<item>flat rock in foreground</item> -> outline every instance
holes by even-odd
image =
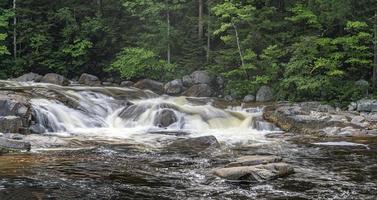
[[[0,137],[0,148],[3,148],[13,150],[22,150],[29,151],[31,148],[31,144],[28,142],[23,141],[19,140],[11,139],[3,137]]]
[[[284,177],[294,173],[293,167],[288,164],[284,163],[270,163],[265,165],[245,166],[233,167],[225,168],[221,168],[214,171],[215,175],[228,180],[239,180],[255,182],[259,182],[276,179],[280,177]]]

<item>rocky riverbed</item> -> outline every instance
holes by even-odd
[[[85,85],[67,85],[67,79],[54,75],[42,76],[28,75],[25,79],[42,81],[51,83],[40,83],[5,81],[0,82],[0,144],[2,148],[0,159],[0,199],[218,199],[374,199],[376,195],[377,128],[376,100],[361,100],[350,105],[348,110],[342,110],[316,102],[293,103],[285,102],[255,103],[251,96],[242,105],[236,101],[230,102],[226,99],[189,97],[171,97],[131,87],[104,86],[97,78],[86,75],[79,80]],[[256,96],[258,100],[272,98],[267,87]],[[163,88],[172,90],[171,85]]]

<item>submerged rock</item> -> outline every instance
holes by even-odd
[[[259,102],[265,102],[272,101],[273,99],[273,92],[272,88],[271,88],[267,86],[262,86],[258,91],[256,97],[256,101]]]
[[[163,83],[154,80],[148,79],[143,79],[134,84],[134,87],[145,90],[150,90],[158,94],[163,94],[164,90]]]
[[[259,182],[276,179],[280,177],[284,177],[294,173],[293,167],[285,163],[270,163],[265,165],[245,166],[233,167],[217,169],[214,173],[215,175],[228,180],[241,180],[246,181]]]
[[[258,155],[251,155],[249,156],[244,156],[239,158],[235,161],[225,166],[228,167],[232,167],[247,166],[264,164],[273,163],[282,161],[282,158],[278,156],[273,156],[266,155],[268,156]]]
[[[164,109],[159,111],[158,111],[154,119],[154,125],[160,127],[167,127],[174,123],[178,121],[178,118],[173,110],[169,109]]]
[[[188,152],[200,152],[210,148],[216,148],[220,147],[220,145],[216,138],[213,136],[204,136],[200,137],[184,139],[180,139],[173,142],[167,146],[168,151]]]
[[[49,83],[58,85],[65,86],[69,85],[69,80],[63,76],[58,74],[53,73],[49,73],[42,77],[41,82],[45,83]]]
[[[42,78],[42,76],[38,74],[30,72],[30,73],[25,74],[17,78],[13,79],[14,81],[23,82],[27,82],[31,81],[36,82],[40,82]]]
[[[79,81],[79,83],[84,85],[95,86],[100,86],[101,84],[101,83],[98,77],[90,74],[84,73],[80,76],[78,83]]]
[[[205,84],[199,84],[191,87],[183,93],[183,95],[191,97],[211,97],[213,93],[212,89],[209,85]]]

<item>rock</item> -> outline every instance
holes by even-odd
[[[206,71],[196,71],[192,73],[191,76],[192,79],[194,84],[204,84],[211,85],[212,81],[213,83],[214,78]]]
[[[248,95],[244,97],[243,102],[245,103],[249,103],[255,101],[255,96],[253,95]]]
[[[46,132],[45,128],[39,124],[35,124],[31,126],[30,125],[29,129],[31,133],[36,134],[41,134]]]
[[[294,173],[293,167],[285,163],[270,163],[264,165],[246,166],[234,167],[217,169],[214,173],[215,175],[228,180],[240,180],[256,182],[260,182],[268,180],[272,180],[280,177],[284,177]]]
[[[184,92],[183,95],[191,97],[211,97],[213,92],[210,86],[206,84],[197,84],[199,85],[194,85]]]
[[[273,92],[272,88],[271,88],[267,86],[262,86],[258,91],[256,97],[256,101],[259,102],[268,102],[273,100]]]
[[[178,121],[178,118],[173,110],[169,109],[164,109],[160,111],[155,115],[154,121],[154,125],[160,127],[167,127],[174,123]]]
[[[361,116],[356,116],[352,118],[351,123],[357,124],[361,123],[365,121],[365,118]]]
[[[100,86],[101,84],[101,83],[98,77],[90,74],[84,73],[80,76],[78,83],[79,81],[79,83],[84,85],[95,86]]]
[[[193,85],[193,81],[191,77],[192,76],[187,75],[185,76],[183,76],[182,81],[184,87],[191,87]]]
[[[28,142],[17,140],[10,139],[5,137],[0,137],[0,148],[5,148],[13,150],[22,150],[29,151],[31,148],[31,144]]]
[[[220,147],[220,145],[217,140],[214,136],[204,136],[200,137],[184,139],[180,139],[173,142],[166,147],[170,151],[189,152],[200,152],[206,150],[210,148],[216,148]]]
[[[352,101],[348,107],[348,111],[355,111],[357,108],[357,103],[353,102]]]
[[[42,78],[42,76],[38,74],[30,72],[30,73],[25,74],[15,79],[14,80],[14,81],[23,82],[27,82],[31,81],[36,82],[40,82]]]
[[[165,88],[165,93],[171,95],[178,95],[182,93],[184,89],[183,83],[182,80],[178,79],[174,79],[176,80],[171,81],[166,84],[165,83],[164,90]]]
[[[106,87],[110,87],[115,85],[111,82],[105,82],[107,81],[103,82],[102,81],[101,85]]]
[[[234,98],[230,95],[226,95],[224,98],[224,100],[230,102],[234,100]]]
[[[230,163],[225,167],[231,167],[248,166],[264,164],[279,162],[283,161],[282,160],[282,158],[277,156],[270,156],[256,155],[252,155],[250,156],[244,156],[239,158],[234,162]]]
[[[145,79],[138,81],[134,86],[134,87],[145,90],[150,90],[158,94],[163,94],[164,90],[163,83],[149,79]]]
[[[20,117],[16,116],[0,116],[0,132],[7,133],[15,133],[19,132],[19,131],[22,126],[22,120]]]
[[[69,85],[69,80],[63,76],[58,74],[53,73],[49,73],[42,77],[41,82],[45,83],[49,83],[58,85],[65,86]]]
[[[357,111],[362,112],[377,112],[377,100],[369,100],[365,99],[363,100],[359,100],[357,103]]]
[[[217,85],[219,88],[219,89],[223,89],[225,85],[225,80],[224,76],[220,75],[216,77],[216,81]]]
[[[130,87],[134,85],[134,82],[130,81],[122,81],[120,84],[121,87]]]
[[[329,105],[319,105],[317,109],[318,112],[334,112],[336,111],[335,108]]]
[[[128,120],[130,120],[137,121],[141,114],[145,112],[148,108],[148,107],[134,105],[130,105],[130,106],[125,107],[119,114],[118,116],[123,119]]]

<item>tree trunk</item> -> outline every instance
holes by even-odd
[[[207,0],[208,13],[207,28],[207,50],[206,59],[207,63],[209,62],[210,58],[211,39],[211,11],[210,0]]]
[[[198,33],[199,39],[201,39],[203,35],[203,0],[199,0],[199,9],[198,24]]]
[[[373,45],[374,49],[374,53],[373,70],[372,81],[373,89],[376,89],[377,83],[377,26],[375,23],[374,28],[374,40]]]
[[[232,21],[232,25],[233,27],[235,32],[237,45],[240,58],[241,62],[241,66],[244,68],[245,65],[243,55],[242,48],[241,48],[239,36],[238,31],[236,26]],[[248,72],[247,73],[246,69],[244,69],[245,77],[246,75],[247,79],[249,79]]]
[[[171,64],[171,54],[170,39],[170,14],[169,7],[167,4],[168,9],[167,10],[167,60],[168,64]]]
[[[14,58],[16,61],[17,57],[17,31],[16,27],[17,23],[16,8],[16,0],[13,0],[13,9],[14,13],[13,22],[13,50]]]

